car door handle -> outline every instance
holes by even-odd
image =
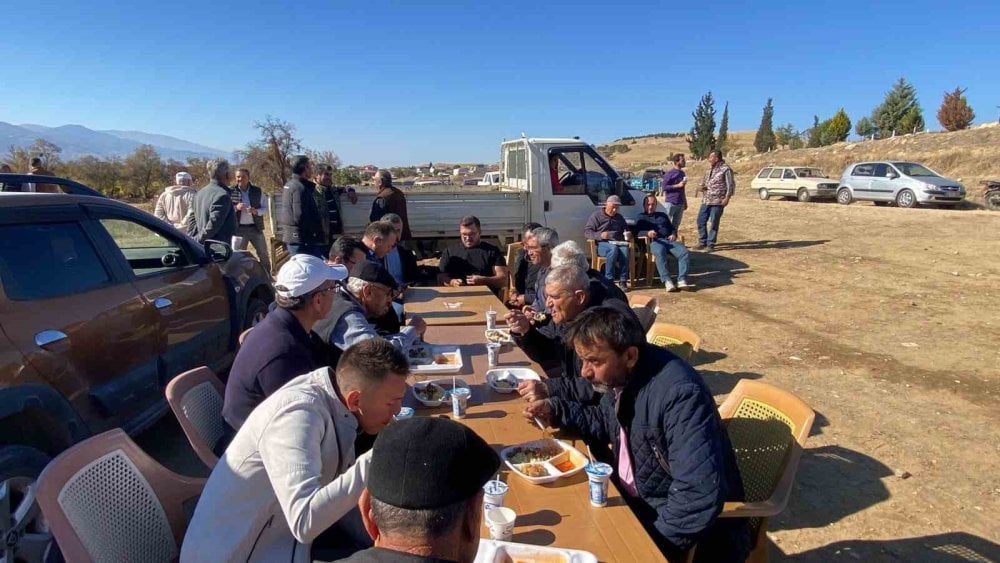
[[[36,345],[40,347],[44,347],[67,338],[66,334],[57,330],[48,329],[38,332],[35,336],[34,340]]]
[[[162,297],[155,299],[153,303],[156,308],[160,310],[170,307],[173,303],[168,299]]]

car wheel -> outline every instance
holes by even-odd
[[[994,191],[987,194],[985,198],[985,208],[996,211],[1000,211],[1000,191]]]
[[[797,197],[798,201],[803,202],[807,202],[811,201],[811,197],[806,188],[800,188],[797,193]]]
[[[245,316],[244,317],[243,330],[246,330],[255,326],[261,321],[268,312],[268,304],[256,297],[251,297],[248,303]]]
[[[765,188],[760,188],[758,192],[759,198],[762,200],[768,200],[770,196],[768,190]]]
[[[0,560],[7,562],[39,563],[60,559],[50,530],[37,502],[37,477],[51,459],[46,454],[34,448],[22,446],[0,446],[0,492],[5,494],[0,500]]]
[[[836,198],[838,203],[844,205],[848,205],[853,202],[853,198],[849,188],[843,187],[838,190]]]
[[[917,202],[914,193],[908,189],[903,189],[897,195],[895,201],[897,206],[903,208],[912,208],[917,206]]]

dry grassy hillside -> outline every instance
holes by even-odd
[[[820,148],[791,150],[783,149],[764,154],[754,154],[752,147],[754,132],[731,132],[732,145],[727,160],[735,171],[739,190],[749,190],[750,181],[761,167],[772,164],[810,165],[820,168],[830,177],[838,178],[848,163],[862,160],[901,159],[923,163],[945,176],[960,179],[968,189],[971,199],[980,200],[980,181],[989,178],[1000,179],[1000,125],[989,124],[964,131],[923,133],[876,141],[846,142]],[[668,155],[677,152],[689,153],[684,138],[647,138],[636,139],[628,152],[612,154],[607,160],[621,170],[639,171],[646,166],[663,166]],[[707,168],[707,162],[688,161],[688,173],[696,178],[701,177]],[[629,143],[631,141],[615,141],[608,144]]]

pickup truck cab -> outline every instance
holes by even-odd
[[[502,184],[503,178],[503,173],[498,171],[496,172],[488,172],[484,175],[482,180],[479,181],[477,185],[482,186],[498,186]]]

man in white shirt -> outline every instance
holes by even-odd
[[[250,171],[245,168],[240,168],[236,174],[236,185],[232,192],[232,199],[237,211],[238,222],[234,250],[246,250],[251,243],[265,271],[270,272],[271,268],[266,239],[264,235],[264,217],[267,213],[267,195],[258,187],[250,183]]]

